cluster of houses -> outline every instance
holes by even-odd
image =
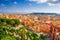
[[[60,33],[59,31],[60,31],[59,29],[60,29],[60,18],[59,17],[54,17],[50,15],[29,15],[29,14],[25,14],[25,15],[24,14],[0,14],[0,18],[19,19],[19,20],[21,24],[24,25],[27,29],[31,31],[37,32],[37,33],[43,32],[49,34],[52,33],[52,35],[54,35],[54,33],[58,34],[57,32],[59,32]],[[49,21],[52,22],[53,25],[48,25],[45,23]],[[52,29],[51,26],[53,26]],[[54,28],[54,25],[56,28]],[[51,30],[53,31],[51,32]],[[56,30],[54,31],[54,30]],[[55,32],[56,31],[56,32]],[[60,34],[59,34],[60,35]]]
[[[21,24],[25,26],[27,29],[32,30],[36,32],[41,32],[42,31],[48,33],[49,33],[50,29],[50,25],[48,25],[44,22],[49,21],[51,21],[53,25],[54,25],[60,28],[60,18],[55,17],[48,15],[38,15],[40,16],[26,14],[25,15],[23,14],[0,14],[0,18],[4,18],[15,19],[19,19]]]

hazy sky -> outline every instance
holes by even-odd
[[[60,0],[0,0],[0,12],[3,13],[25,13],[38,12],[45,12],[48,13],[46,12],[55,13],[60,13]]]

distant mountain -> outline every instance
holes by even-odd
[[[58,15],[55,13],[30,13],[33,15]]]
[[[31,15],[48,15],[60,17],[60,14],[54,13],[31,13]]]

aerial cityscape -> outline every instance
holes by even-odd
[[[60,0],[0,0],[0,40],[60,40]]]

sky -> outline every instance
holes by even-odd
[[[28,13],[37,12],[50,13],[60,13],[60,0],[0,0],[0,13]]]

